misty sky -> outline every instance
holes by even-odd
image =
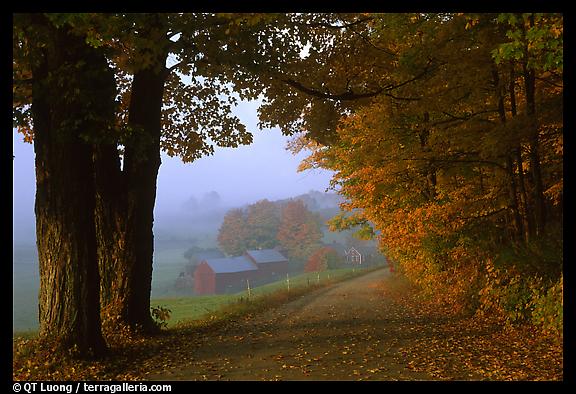
[[[177,157],[171,158],[163,154],[157,184],[156,216],[175,213],[184,209],[184,203],[192,196],[199,200],[209,192],[214,191],[220,194],[222,206],[238,206],[264,198],[272,200],[295,196],[313,190],[323,191],[328,187],[331,173],[323,170],[315,170],[297,173],[297,166],[306,153],[295,156],[284,149],[289,138],[281,135],[280,131],[276,129],[258,130],[257,125],[257,103],[240,103],[236,112],[249,130],[254,132],[254,142],[250,145],[237,148],[217,148],[214,155],[202,158],[192,163],[185,164]],[[28,238],[34,230],[33,214],[35,185],[33,145],[22,142],[22,136],[14,130],[14,240]]]

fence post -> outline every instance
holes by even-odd
[[[318,270],[317,275],[317,282],[319,285],[320,281],[320,273]]]
[[[248,299],[252,298],[251,297],[251,290],[249,282],[249,279],[246,279],[247,285],[247,287]]]
[[[286,276],[288,278],[286,279],[287,285],[287,290],[289,293],[290,289],[290,283],[289,276],[288,272]]]

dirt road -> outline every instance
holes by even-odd
[[[431,375],[407,369],[398,345],[398,323],[386,314],[391,302],[383,297],[379,288],[389,271],[383,269],[309,294],[295,301],[228,328],[217,336],[207,335],[194,353],[193,360],[185,368],[174,368],[164,374],[149,375],[149,379],[184,380],[352,380],[365,379],[388,380],[431,380]]]
[[[51,356],[40,348],[40,363],[32,369],[30,352],[16,363],[17,380],[90,380],[121,381],[166,380],[171,381],[224,380],[333,380],[547,380],[556,381],[563,380],[563,346],[561,338],[543,336],[535,327],[502,325],[494,316],[480,315],[469,316],[455,314],[453,309],[423,300],[420,293],[401,276],[391,275],[385,268],[308,293],[282,305],[280,297],[267,305],[281,305],[265,311],[260,304],[246,304],[254,307],[251,312],[231,314],[221,320],[203,321],[180,326],[150,337],[130,336],[112,344],[109,355],[100,361],[65,359],[53,364],[46,362]]]
[[[385,268],[308,294],[282,306],[201,334],[195,334],[189,341],[180,339],[170,352],[170,356],[158,360],[154,368],[139,372],[142,378],[153,380],[436,380],[562,380],[563,372],[562,345],[547,342],[529,330],[508,331],[488,320],[454,315],[452,311],[426,308],[401,285],[401,280],[392,276]]]

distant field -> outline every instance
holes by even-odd
[[[180,272],[184,271],[187,261],[184,257],[184,253],[189,247],[178,246],[174,248],[155,251],[154,258],[152,285],[152,292],[151,297],[165,297],[179,294],[177,292],[174,288],[174,284]]]
[[[212,297],[208,300],[203,297],[192,297],[192,289],[178,290],[174,286],[180,272],[184,271],[187,261],[183,254],[191,247],[212,248],[217,246],[217,233],[226,211],[224,208],[169,215],[156,215],[154,227],[155,243],[151,298],[162,302],[166,299],[187,301],[174,301],[175,319],[179,316],[197,315],[216,309],[221,304],[235,296]],[[34,241],[20,241],[15,239],[13,258],[13,332],[33,331],[38,329],[38,301],[39,279],[37,250]],[[339,210],[335,207],[340,200],[336,195],[326,196],[318,192],[310,192],[307,200],[317,207],[327,218]],[[324,228],[326,242],[343,241],[345,233],[331,233]],[[255,294],[265,290],[256,289]],[[18,242],[29,242],[28,244]]]
[[[13,331],[29,331],[38,329],[38,298],[39,282],[38,259],[35,245],[15,245],[13,257]],[[191,295],[192,291],[187,292],[174,290],[174,284],[179,274],[183,270],[187,262],[183,255],[189,247],[187,242],[171,241],[167,242],[161,242],[155,247],[152,286],[152,298]]]
[[[179,321],[198,318],[205,314],[215,311],[223,305],[236,301],[241,297],[246,297],[245,291],[237,294],[214,296],[193,296],[192,289],[178,290],[174,287],[175,282],[187,263],[183,253],[189,248],[189,243],[185,241],[162,241],[157,244],[155,248],[152,284],[152,306],[165,306],[174,311],[168,325],[174,325]],[[38,261],[35,245],[14,245],[13,266],[13,331],[22,332],[38,330],[38,294],[39,284]],[[304,274],[290,278],[290,286],[295,287],[312,283],[318,279],[316,274]],[[256,288],[251,290],[254,296],[274,291],[287,285],[286,280]],[[351,269],[343,269],[321,273],[320,280],[328,280],[328,275],[334,277],[346,274]]]
[[[13,329],[21,331],[30,330],[36,330],[38,326],[38,305],[38,296],[39,282],[38,261],[36,249],[35,245],[14,245],[13,256]]]

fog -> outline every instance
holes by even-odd
[[[265,198],[272,200],[282,199],[306,193],[311,190],[324,191],[328,188],[331,175],[329,171],[315,170],[299,173],[296,168],[306,153],[295,156],[285,149],[289,137],[283,136],[278,129],[259,130],[257,126],[257,102],[240,103],[236,110],[237,114],[249,130],[253,132],[254,141],[251,145],[234,148],[222,148],[216,147],[214,155],[201,158],[192,163],[183,163],[178,157],[170,157],[163,153],[161,157],[162,161],[157,180],[157,194],[155,212],[155,234],[160,237],[181,231],[186,231],[184,223],[187,218],[244,205]],[[35,242],[34,204],[35,183],[33,146],[23,142],[22,136],[14,130],[14,182],[13,186],[14,244],[30,244]]]
[[[257,103],[241,103],[237,109],[237,115],[253,134],[254,140],[251,145],[234,148],[216,148],[214,155],[185,164],[178,158],[161,154],[162,163],[158,174],[154,229],[155,242],[152,298],[173,295],[174,281],[187,262],[184,253],[192,246],[207,248],[216,246],[217,231],[227,210],[233,207],[241,207],[264,198],[272,201],[300,195],[313,190],[323,192],[328,188],[331,175],[328,171],[317,170],[298,173],[297,168],[305,153],[295,156],[285,149],[289,137],[283,136],[279,130],[258,130],[256,114]],[[13,129],[13,300],[13,329],[19,331],[37,328],[37,305],[39,281],[37,255],[35,244],[35,227],[34,210],[35,178],[33,145],[23,142],[22,136]]]

